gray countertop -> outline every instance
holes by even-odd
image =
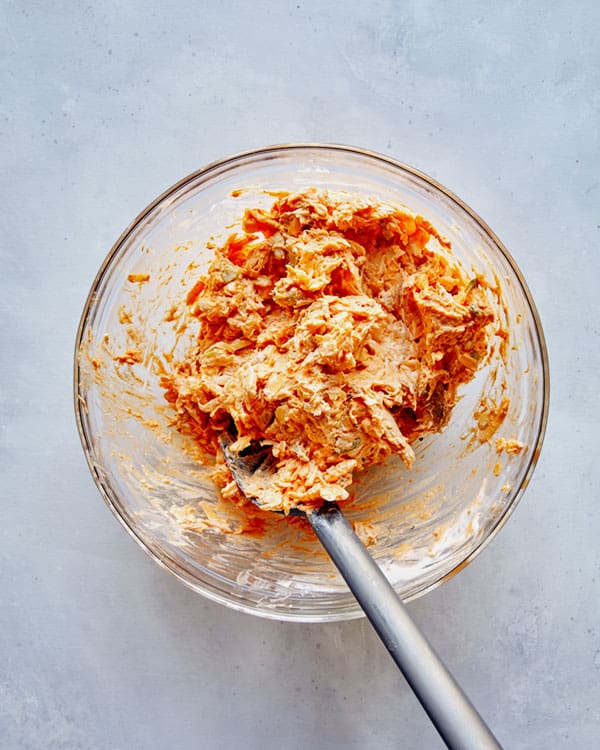
[[[179,178],[213,160],[254,146],[293,141],[343,142],[383,152],[420,169],[447,185],[482,215],[514,254],[537,301],[548,341],[552,383],[550,421],[538,469],[515,514],[493,543],[460,576],[408,606],[507,748],[598,748],[600,741],[600,464],[598,457],[600,345],[600,72],[598,3],[371,2],[122,2],[21,3],[5,0],[0,5],[2,203],[1,338],[1,442],[2,512],[0,556],[0,748],[127,750],[131,748],[441,748],[441,741],[366,622],[303,626],[259,620],[202,599],[155,565],[117,525],[92,482],[79,444],[72,407],[72,352],[78,319],[95,272],[119,233],[148,202]]]

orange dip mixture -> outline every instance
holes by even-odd
[[[208,271],[188,291],[186,304],[200,324],[199,334],[186,356],[161,377],[167,400],[174,406],[176,429],[193,437],[205,453],[217,457],[213,477],[224,498],[245,505],[222,456],[217,436],[233,425],[238,437],[232,448],[241,451],[255,441],[270,446],[278,468],[271,487],[259,498],[263,508],[287,511],[296,506],[312,507],[325,500],[344,502],[355,473],[396,454],[410,467],[415,457],[411,444],[423,434],[441,430],[448,421],[460,385],[469,381],[488,352],[489,325],[494,319],[481,278],[467,278],[451,255],[450,246],[427,221],[390,205],[346,193],[312,189],[296,194],[278,194],[271,209],[245,210],[241,230],[216,249]]]

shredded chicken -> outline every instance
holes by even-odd
[[[240,451],[255,441],[270,446],[278,468],[273,483],[260,499],[262,507],[287,511],[298,505],[311,507],[325,500],[344,502],[355,473],[396,454],[410,467],[415,457],[411,444],[423,434],[441,430],[448,420],[460,385],[470,380],[488,349],[488,324],[494,319],[481,279],[468,279],[451,257],[448,244],[427,221],[392,206],[353,195],[313,189],[292,195],[281,194],[270,209],[246,210],[241,229],[216,250],[208,272],[191,286],[185,302],[200,324],[199,335],[184,359],[162,378],[166,396],[176,410],[176,428],[194,437],[205,451],[218,457],[214,476],[224,498],[240,497],[220,453],[218,434],[234,425],[238,438],[234,447]]]

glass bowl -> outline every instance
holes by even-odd
[[[223,236],[249,206],[271,204],[270,191],[293,191],[313,186],[364,194],[401,205],[430,221],[452,244],[453,253],[466,270],[473,269],[501,291],[496,310],[506,333],[473,381],[460,390],[461,397],[445,430],[416,443],[416,463],[410,471],[393,459],[359,477],[345,514],[359,528],[368,529],[371,552],[404,601],[424,594],[465,567],[505,523],[529,481],[541,448],[548,410],[548,362],[541,325],[532,297],[514,260],[486,224],[457,197],[425,175],[387,157],[351,147],[318,144],[267,147],[216,162],[184,178],[149,205],[122,234],[106,258],[92,286],[78,330],[75,363],[75,407],[78,426],[87,461],[101,494],[119,521],[150,556],[195,591],[235,609],[282,620],[323,621],[360,617],[361,610],[315,539],[276,515],[263,534],[228,533],[232,529],[202,528],[218,503],[214,486],[194,455],[194,445],[168,424],[172,416],[159,381],[160,373],[145,354],[151,349],[176,355],[182,351],[168,307],[190,288],[190,277],[205,271],[211,254],[206,241]],[[131,356],[132,340],[144,357]],[[501,450],[522,443],[522,451]]]

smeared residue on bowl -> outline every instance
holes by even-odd
[[[260,553],[269,558],[284,544],[309,554],[321,554],[301,520],[282,519],[257,509],[233,488],[223,463],[216,465],[206,445],[176,431],[173,409],[165,400],[161,381],[172,376],[175,363],[183,361],[194,344],[200,326],[194,305],[199,293],[198,281],[207,271],[212,251],[243,231],[242,217],[207,242],[208,250],[193,240],[173,247],[166,257],[155,257],[147,246],[140,247],[139,267],[126,275],[127,301],[118,308],[118,326],[99,340],[88,339],[82,343],[80,366],[87,371],[84,377],[93,379],[102,394],[104,407],[113,411],[112,430],[137,424],[142,431],[149,430],[163,445],[175,445],[185,458],[180,465],[165,457],[161,462],[140,462],[138,457],[114,456],[134,474],[146,488],[157,512],[156,523],[164,522],[164,502],[152,492],[165,485],[177,485],[179,502],[170,506],[172,537],[184,545],[188,534],[217,533],[231,535],[260,535],[264,542]],[[494,318],[490,349],[481,362],[478,376],[484,379],[483,396],[471,416],[471,427],[461,435],[467,452],[478,450],[484,444],[489,444],[503,423],[509,407],[506,391],[506,369],[511,345],[510,328],[498,277],[490,281],[477,275],[477,268],[471,268],[464,278],[476,279],[465,285],[486,295],[486,304],[493,310]],[[403,523],[408,528],[416,524],[428,527],[433,551],[439,543],[463,545],[473,533],[480,499],[475,492],[470,509],[466,508],[462,534],[455,531],[456,540],[451,540],[442,508],[446,498],[442,490],[430,482],[426,489],[419,488],[419,463],[433,436],[427,435],[423,446],[415,442],[416,460],[414,468],[406,474],[406,502],[402,505]],[[388,526],[385,521],[392,512],[386,492],[370,492],[369,479],[375,470],[357,472],[346,503],[357,532],[366,544],[385,543]],[[268,207],[273,200],[272,191],[251,191],[255,201],[252,205]],[[229,486],[228,499],[223,499],[211,489],[213,479],[220,476],[221,487]],[[386,465],[375,469],[378,487],[385,486]],[[410,562],[411,550],[396,543],[396,554]],[[433,235],[437,252],[446,253],[455,262],[448,248]],[[419,491],[411,491],[412,481]]]

